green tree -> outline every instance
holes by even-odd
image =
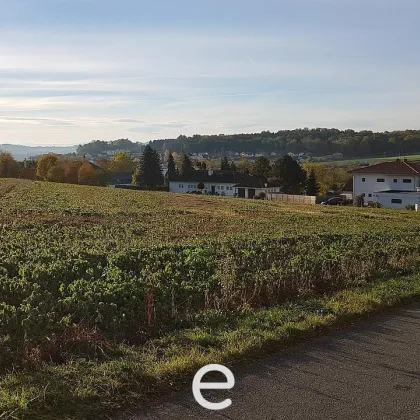
[[[111,165],[113,173],[122,172],[131,172],[135,170],[135,166],[136,166],[130,153],[126,152],[119,152],[114,155]]]
[[[21,169],[19,164],[14,158],[11,153],[5,152],[0,152],[0,178],[14,178],[19,176],[20,170]]]
[[[231,166],[231,170],[236,172],[237,170],[235,163],[232,161]]]
[[[319,189],[320,191],[319,185],[318,185],[314,169],[311,169],[308,175],[307,180],[306,190],[306,194],[310,196],[317,196],[319,193]]]
[[[152,149],[150,145],[147,145],[144,150],[141,158],[139,166],[138,171],[136,171],[133,177],[133,180],[136,185],[144,185],[148,187],[151,187],[163,185],[164,181],[159,154],[156,150]]]
[[[168,167],[167,176],[168,182],[176,176],[176,167],[174,158],[172,154],[173,153],[170,153],[168,159]]]
[[[231,169],[230,165],[226,156],[222,158],[221,163],[221,169],[222,171],[226,171]]]
[[[199,182],[197,185],[197,187],[202,193],[202,190],[206,189],[205,188],[205,184],[203,182]]]
[[[286,155],[275,161],[272,170],[272,174],[274,178],[280,181],[284,193],[289,194],[301,194],[305,189],[306,177],[306,173],[300,166],[297,162],[288,155]]]
[[[180,171],[182,175],[188,175],[192,173],[194,171],[193,166],[191,160],[187,154],[185,152],[182,156],[181,163],[180,167],[181,166]]]
[[[138,185],[138,186],[142,185],[141,175],[141,171],[139,167],[137,167],[134,172],[132,178],[132,184],[134,185]]]
[[[271,166],[269,161],[266,157],[260,156],[262,157],[257,157],[254,164],[251,169],[251,173],[256,176],[258,176],[267,179],[269,176],[271,172]]]
[[[247,157],[242,157],[238,163],[237,166],[238,171],[243,172],[249,172],[251,166],[250,165],[249,158]]]

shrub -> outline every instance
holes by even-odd
[[[372,201],[369,201],[367,204],[368,207],[371,208],[381,208],[383,207],[381,203]]]
[[[364,205],[364,194],[362,194],[355,197],[354,197],[353,201],[353,205],[357,207],[363,207]]]

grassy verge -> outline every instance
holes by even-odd
[[[366,286],[289,303],[270,309],[247,311],[229,316],[213,311],[197,315],[194,328],[174,332],[141,346],[131,347],[121,345],[115,348],[114,355],[101,361],[80,358],[62,365],[46,364],[35,370],[9,374],[0,378],[0,419],[35,419],[39,420],[66,419],[96,419],[135,403],[146,403],[165,394],[182,388],[191,381],[197,369],[208,363],[221,363],[232,366],[276,349],[316,335],[323,331],[344,325],[361,317],[420,298],[420,274],[391,279],[380,279]]]

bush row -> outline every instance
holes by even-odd
[[[383,235],[324,235],[292,238],[261,238],[253,240],[239,239],[204,243],[197,245],[162,246],[146,249],[135,249],[105,254],[85,251],[60,257],[46,250],[44,257],[26,261],[20,265],[7,260],[0,263],[0,347],[10,350],[29,349],[51,339],[75,324],[97,329],[113,339],[124,340],[146,339],[165,330],[193,322],[196,315],[204,310],[239,311],[249,307],[271,306],[295,297],[350,287],[364,283],[379,273],[412,269],[420,249],[420,238],[416,235],[409,236]]]

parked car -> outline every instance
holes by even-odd
[[[320,203],[323,205],[341,205],[339,206],[345,205],[345,200],[341,197],[333,197],[329,199]]]

